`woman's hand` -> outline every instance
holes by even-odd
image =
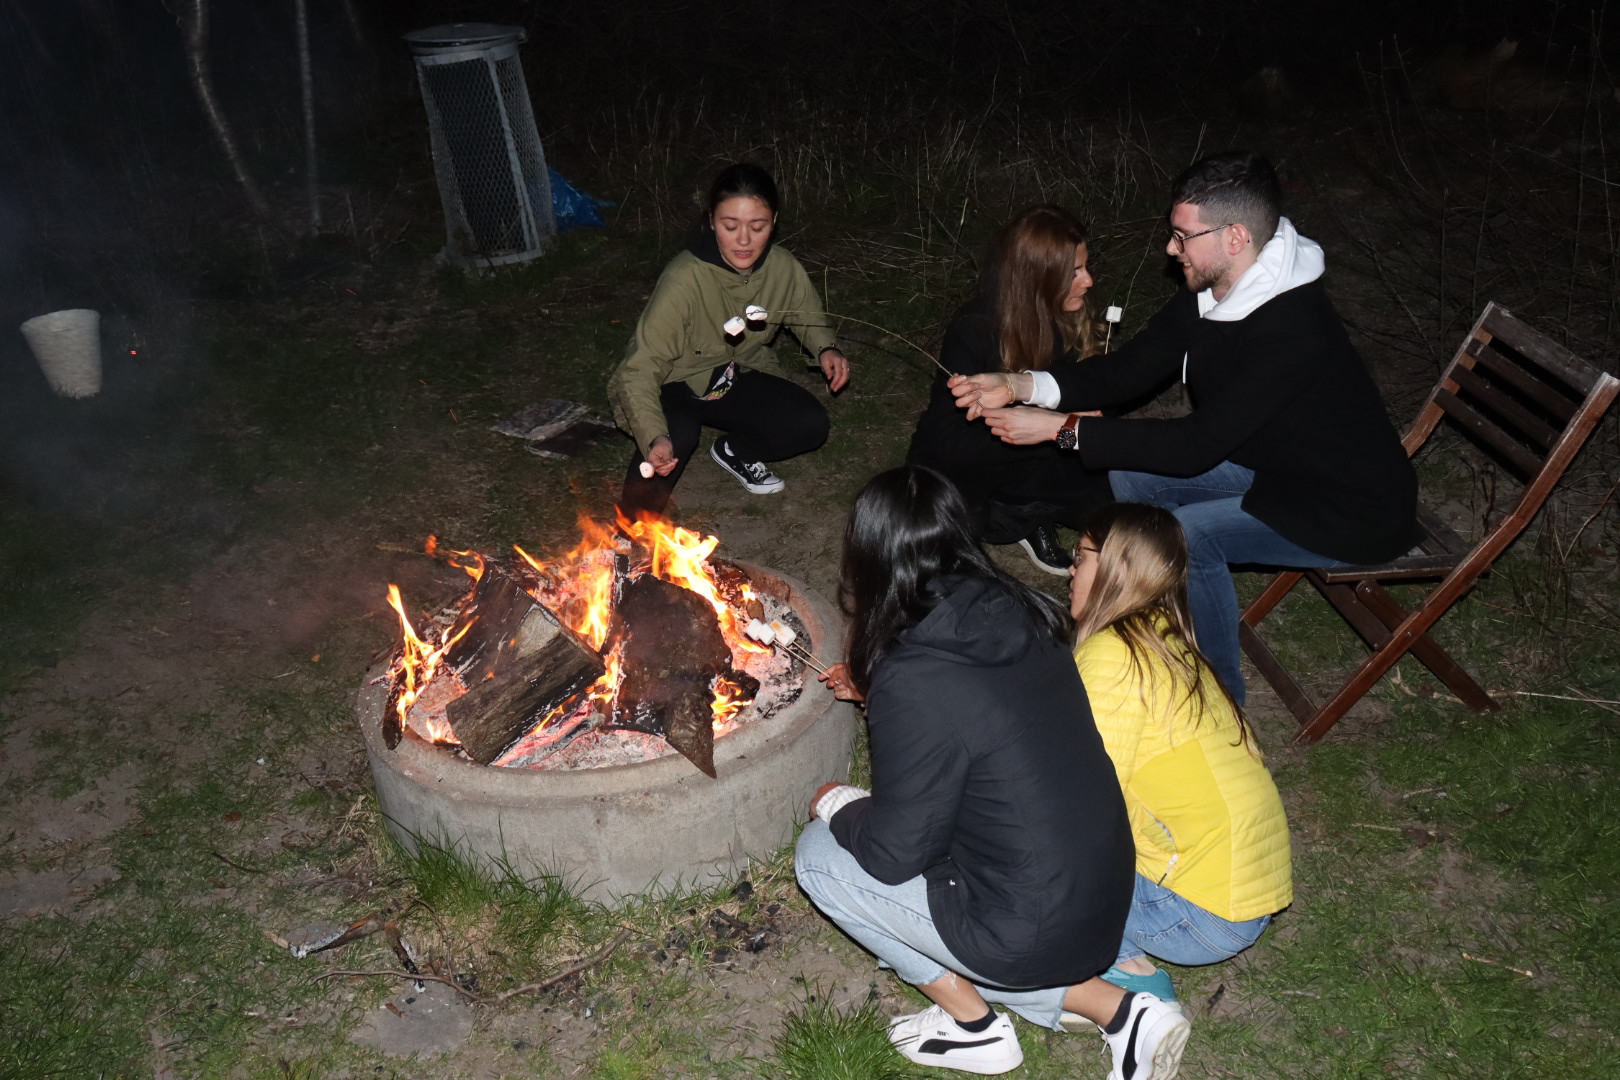
[[[864,697],[853,684],[847,664],[839,663],[830,666],[825,673],[818,676],[818,680],[826,683],[838,699],[859,703],[864,702]]]
[[[985,409],[983,413],[986,422],[992,433],[1004,441],[1016,445],[1032,445],[1048,441],[1054,441],[1069,413],[1030,407]]]
[[[659,436],[651,444],[645,456],[646,461],[651,464],[655,473],[660,476],[668,476],[675,468],[679,460],[674,454],[671,440],[666,436]]]
[[[847,383],[851,364],[841,351],[835,348],[822,350],[819,357],[820,367],[829,385],[829,389],[834,392],[841,390]]]
[[[1007,373],[990,373],[967,376],[954,374],[946,383],[956,400],[957,406],[968,410],[967,419],[972,420],[978,419],[986,409],[1006,408],[1024,397],[1032,388],[1033,380],[1025,379],[1021,374]]]
[[[830,781],[818,788],[811,798],[809,804],[810,817],[816,817],[815,808],[820,799],[830,791],[843,785],[837,781]]]

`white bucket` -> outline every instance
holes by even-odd
[[[90,309],[67,309],[35,317],[21,324],[21,330],[54,392],[63,397],[80,398],[95,395],[101,389],[101,356],[98,312]]]

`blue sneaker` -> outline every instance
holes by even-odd
[[[1159,968],[1151,975],[1141,975],[1126,971],[1117,966],[1113,966],[1101,976],[1106,981],[1129,991],[1140,992],[1151,994],[1166,1004],[1176,1004],[1177,1001],[1171,978],[1166,970]]]

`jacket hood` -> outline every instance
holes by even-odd
[[[734,275],[744,276],[725,261],[720,252],[714,229],[700,220],[688,233],[685,246],[688,251],[702,261],[720,268]],[[747,273],[751,274],[759,270],[767,260],[774,244],[774,229],[772,236],[768,238],[759,256]]]
[[[1225,298],[1217,302],[1211,289],[1197,294],[1199,316],[1212,321],[1240,321],[1277,295],[1318,279],[1325,270],[1325,257],[1322,248],[1315,242],[1299,234],[1286,216],[1279,218],[1277,231],[1261,250],[1258,260],[1239,279]]]
[[[1019,608],[1018,602],[1000,582],[981,578],[946,575],[931,583],[929,591],[940,598],[937,604],[923,620],[898,636],[901,644],[938,654],[954,662],[980,666],[1001,666],[1020,660],[1038,641],[1039,629],[1021,610],[1009,618],[1009,609]]]

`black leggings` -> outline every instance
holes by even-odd
[[[816,449],[828,439],[829,419],[826,410],[811,392],[783,378],[753,369],[740,372],[728,392],[716,400],[702,400],[683,382],[666,383],[661,387],[661,403],[677,464],[669,476],[642,477],[639,470],[645,457],[637,450],[626,471],[620,508],[632,517],[638,509],[663,514],[675,486],[697,448],[702,426],[710,426],[726,432],[732,452],[744,460],[771,461],[783,460]]]

